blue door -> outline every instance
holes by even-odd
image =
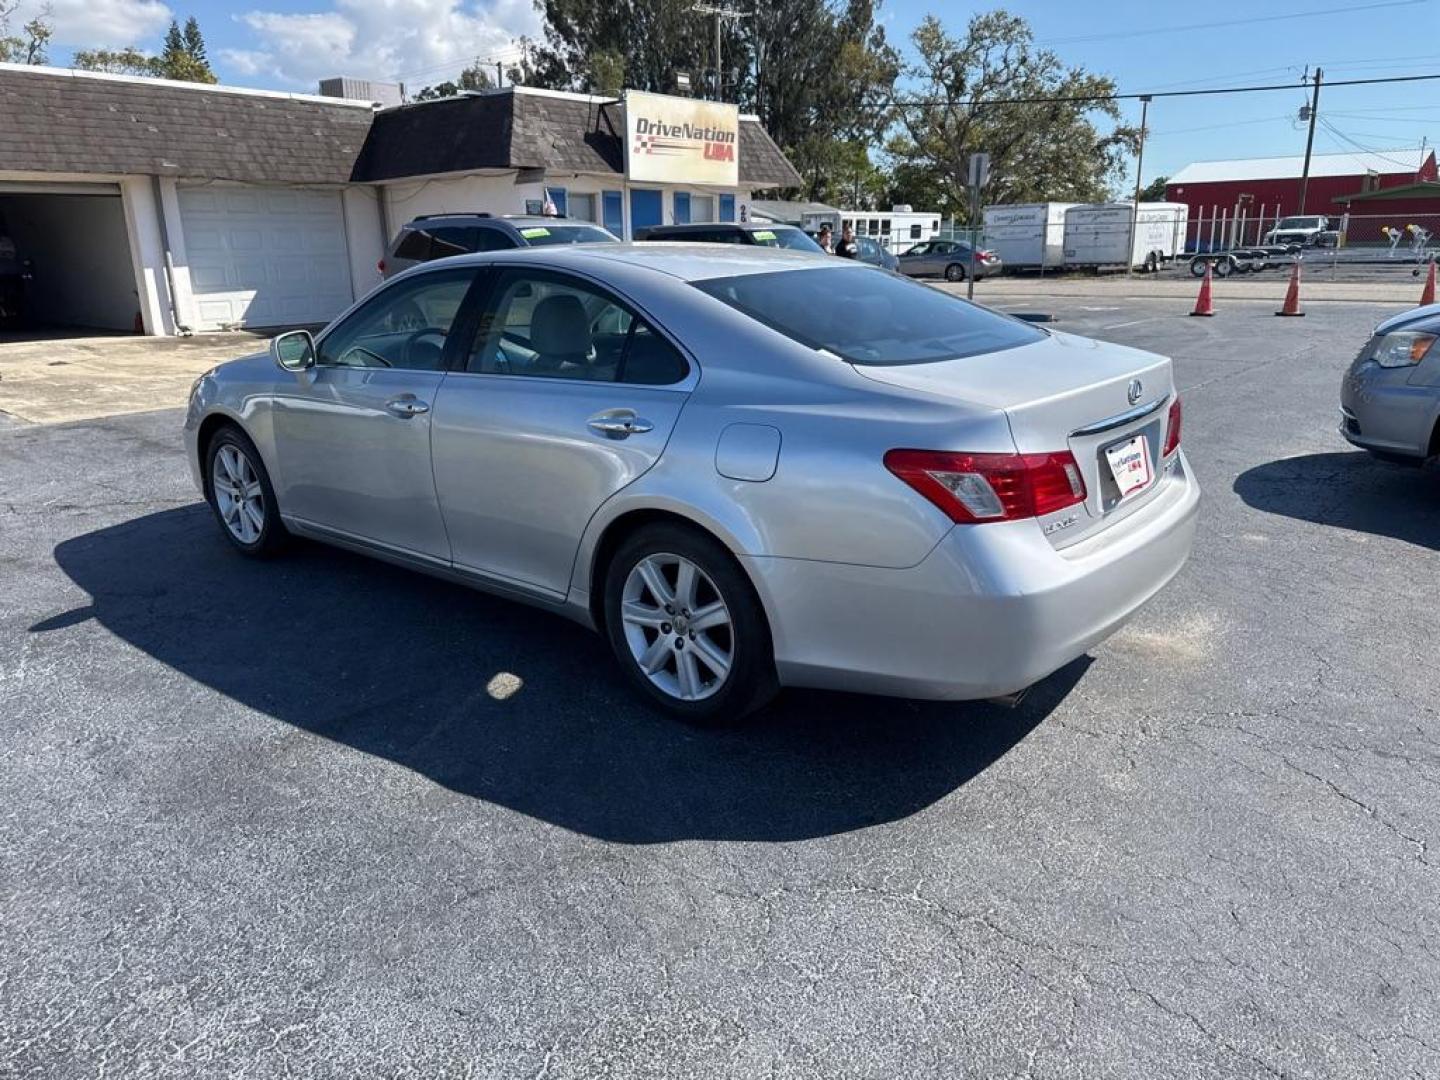
[[[630,196],[631,238],[633,239],[641,230],[662,224],[662,192],[657,190],[631,189]]]
[[[675,192],[674,197],[674,224],[686,224],[691,222],[691,201],[689,192]]]
[[[623,236],[623,194],[619,191],[605,191],[602,193],[603,221],[603,226],[618,237]]]
[[[735,222],[735,196],[732,194],[721,194],[719,197],[719,220],[722,222]]]

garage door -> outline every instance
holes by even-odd
[[[199,329],[217,329],[229,325],[267,327],[326,322],[350,304],[352,296],[340,193],[294,189],[213,185],[179,189],[178,196],[186,256]]]

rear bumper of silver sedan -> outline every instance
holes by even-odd
[[[1162,479],[1163,488],[1141,512],[1091,538],[1057,552],[1034,520],[955,527],[919,565],[904,570],[757,556],[744,559],[770,616],[778,672],[783,684],[924,699],[959,700],[996,697],[1020,691],[1052,673],[1109,636],[1181,569],[1192,548],[1200,490],[1183,456]]]

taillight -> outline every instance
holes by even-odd
[[[377,261],[377,270],[383,274],[385,270],[386,266],[385,260],[382,258]]]
[[[1043,516],[1084,501],[1087,492],[1079,469],[1071,452],[1031,454],[980,454],[899,449],[887,452],[883,460],[886,467],[957,522],[966,523],[1020,519]]]
[[[1181,439],[1182,421],[1182,409],[1181,400],[1178,393],[1169,410],[1166,436],[1162,453],[1162,458],[1167,457],[1179,448]]]

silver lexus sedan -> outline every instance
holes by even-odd
[[[1440,454],[1440,349],[1434,346],[1440,335],[1440,304],[1409,310],[1381,322],[1352,362],[1341,384],[1341,433],[1349,442],[1387,460],[1419,464]]]
[[[923,285],[842,260],[739,246],[610,245],[490,252],[427,263],[382,285],[314,337],[302,331],[276,337],[269,352],[222,364],[195,383],[185,426],[188,460],[226,538],[245,555],[271,555],[291,533],[343,546],[562,613],[605,634],[629,680],[652,700],[696,722],[726,722],[760,706],[783,684],[936,699],[974,699],[1014,695],[1106,638],[1180,569],[1192,545],[1199,491],[1180,447],[1181,413],[1169,359],[1031,326]]]

